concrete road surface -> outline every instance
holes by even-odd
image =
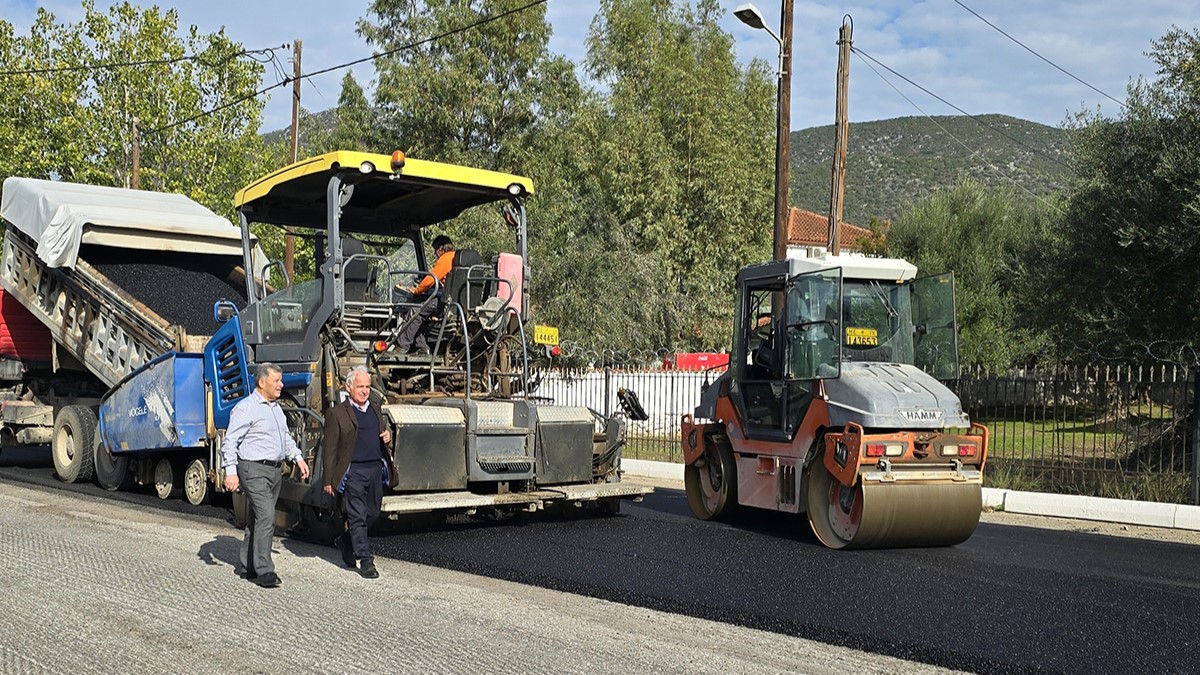
[[[337,551],[287,539],[275,539],[275,556],[283,587],[264,590],[235,576],[235,562],[240,532],[214,521],[59,491],[0,483],[0,673],[332,673],[337,672],[546,673],[933,673],[942,669],[801,639],[384,558],[376,560],[383,577],[369,581],[342,567]]]

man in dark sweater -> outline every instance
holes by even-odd
[[[347,566],[352,568],[357,567],[364,578],[377,578],[379,574],[375,566],[368,539],[368,530],[380,513],[384,487],[396,483],[397,476],[390,449],[391,435],[379,406],[370,400],[370,373],[360,365],[349,372],[345,385],[349,397],[326,411],[322,447],[323,489],[329,495],[341,494],[341,506],[346,522],[346,532],[337,538],[336,543]]]

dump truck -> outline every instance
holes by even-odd
[[[5,361],[0,409],[0,437],[7,446],[49,443],[57,476],[67,481],[95,479],[111,490],[135,483],[153,485],[161,498],[174,494],[182,481],[189,500],[200,504],[208,493],[208,456],[198,448],[205,442],[204,387],[197,379],[191,389],[168,382],[147,404],[198,419],[198,429],[178,428],[185,436],[134,456],[98,452],[98,413],[107,394],[124,386],[130,377],[175,352],[198,355],[219,327],[211,317],[214,302],[245,303],[242,235],[230,222],[184,196],[16,177],[5,179],[0,214],[5,224],[0,270],[6,330],[19,339]],[[139,440],[121,439],[123,444],[141,447]]]
[[[684,416],[681,427],[686,496],[695,517],[706,519],[724,519],[744,507],[804,515],[821,543],[835,549],[953,545],[971,536],[980,517],[983,471],[988,447],[988,430],[965,415],[959,399],[941,380],[958,377],[957,340],[953,274],[916,278],[917,268],[904,260],[852,256],[822,255],[750,265],[738,273],[736,322],[729,368],[704,388],[694,415]]]
[[[620,460],[625,424],[622,414],[603,418],[587,408],[560,406],[536,396],[531,360],[535,332],[529,324],[526,200],[534,189],[527,177],[390,155],[335,151],[301,161],[255,181],[234,196],[240,224],[174,223],[171,208],[143,209],[135,201],[148,193],[101,187],[105,197],[134,200],[117,206],[153,228],[116,224],[105,206],[81,207],[80,186],[39,181],[31,198],[60,205],[32,211],[53,222],[55,213],[74,212],[70,227],[40,227],[22,212],[21,179],[5,181],[3,217],[8,221],[0,283],[53,333],[56,374],[65,374],[67,361],[90,385],[85,398],[53,406],[52,451],[57,475],[66,480],[94,479],[108,489],[152,483],[164,499],[177,491],[197,505],[224,489],[219,452],[232,407],[255,388],[252,375],[258,364],[272,362],[283,370],[282,402],[291,430],[314,472],[308,481],[286,465],[276,524],[327,543],[342,529],[336,501],[323,493],[319,442],[324,410],[340,400],[342,379],[354,366],[367,365],[390,431],[401,480],[384,496],[384,515],[431,513],[499,516],[548,508],[618,511],[622,500],[638,500],[653,489],[621,482]],[[449,276],[427,297],[413,298],[400,291],[431,275],[424,244],[424,231],[461,217],[494,219],[514,232],[513,249],[486,260],[470,249],[459,249]],[[263,260],[251,227],[273,227],[314,244],[311,265],[289,272],[283,262]],[[401,353],[397,338],[414,321],[420,321],[432,347],[427,354]],[[244,498],[232,497],[235,520],[245,517]]]

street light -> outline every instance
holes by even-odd
[[[791,75],[790,71],[792,32],[793,0],[782,0],[780,34],[776,34],[765,23],[761,12],[751,3],[742,4],[735,9],[734,14],[741,22],[752,28],[764,30],[778,43],[779,53],[777,74],[778,80],[775,201],[773,258],[779,260],[786,259],[788,214],[787,195],[789,170],[790,98]]]
[[[735,16],[745,24],[753,28],[765,30],[773,36],[782,49],[782,40],[765,24],[764,19],[760,11],[751,3],[747,3],[737,7],[734,12]]]

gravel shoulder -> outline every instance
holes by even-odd
[[[285,583],[280,589],[261,589],[234,575],[240,532],[211,520],[135,507],[127,504],[0,481],[0,567],[9,606],[0,615],[0,672],[47,673],[110,672],[138,673],[451,672],[539,672],[936,673],[943,669],[795,638],[389,559],[376,560],[383,577],[367,581],[341,566],[337,551],[287,539],[275,539],[276,565]]]

